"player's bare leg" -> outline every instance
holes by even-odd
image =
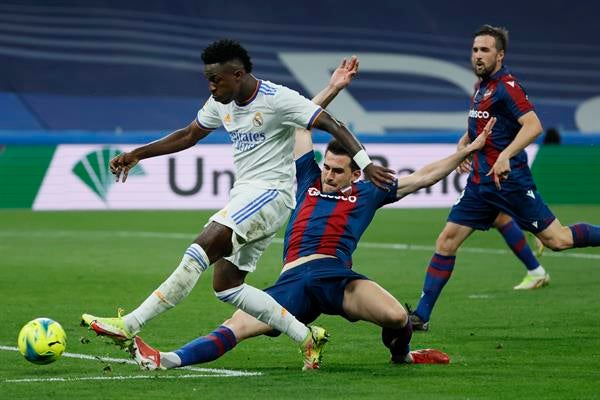
[[[555,219],[548,227],[535,236],[548,248],[554,251],[560,251],[572,248],[574,244],[572,230],[567,226],[563,226],[558,219]]]
[[[358,279],[349,283],[345,288],[343,306],[344,311],[350,318],[372,322],[382,327],[382,340],[385,346],[390,349],[392,362],[397,363],[449,363],[449,357],[441,351],[433,349],[425,349],[410,351],[410,342],[412,335],[412,326],[406,311],[396,298],[375,282],[367,280]]]
[[[382,327],[398,329],[406,326],[408,319],[408,314],[399,301],[377,283],[369,280],[357,279],[350,282],[346,287],[344,293],[343,308],[347,315],[352,318],[371,322]]]
[[[241,310],[236,310],[234,314],[222,324],[230,329],[234,332],[238,343],[249,338],[255,337],[269,332],[273,329],[268,325],[258,320],[245,312]]]
[[[547,247],[555,251],[559,251],[571,248],[590,247],[596,247],[600,246],[600,226],[583,223],[578,223],[564,227],[556,218],[545,230],[536,235],[542,242]]]

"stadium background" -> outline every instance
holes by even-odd
[[[600,198],[598,180],[591,176],[577,180],[575,171],[597,168],[600,122],[597,116],[600,111],[600,49],[586,28],[594,24],[592,16],[580,8],[564,7],[565,2],[508,2],[490,13],[488,9],[466,2],[459,6],[443,2],[412,3],[374,2],[368,7],[352,2],[343,7],[332,1],[312,2],[277,7],[272,3],[219,2],[103,1],[95,0],[84,3],[60,1],[50,3],[35,1],[3,2],[0,7],[0,144],[4,146],[0,155],[0,207],[47,209],[94,208],[98,209],[141,208],[215,208],[224,199],[231,180],[231,158],[223,145],[217,161],[209,159],[216,152],[209,146],[198,146],[196,157],[176,156],[161,163],[132,181],[147,190],[115,189],[105,172],[108,157],[128,144],[145,143],[189,122],[208,95],[199,54],[206,44],[221,37],[233,37],[245,45],[252,54],[256,76],[292,87],[310,98],[323,86],[341,57],[357,53],[361,58],[361,75],[328,109],[361,136],[364,143],[387,143],[388,154],[379,154],[401,173],[417,168],[431,156],[449,151],[465,128],[469,96],[474,80],[468,63],[472,31],[482,22],[505,25],[511,30],[507,65],[524,84],[546,128],[557,128],[569,149],[557,153],[531,146],[531,162],[554,165],[553,169],[534,167],[537,179],[549,201],[564,203],[597,203]],[[451,204],[463,184],[453,184],[448,192],[440,183],[413,205],[443,207]],[[217,131],[201,144],[226,144],[228,140],[224,131]],[[407,148],[404,143],[425,143],[417,150]],[[195,181],[199,161],[205,168]],[[70,193],[70,202],[64,202],[60,193]],[[70,148],[65,143],[95,145]],[[318,141],[327,141],[327,135],[317,135]],[[397,204],[401,207],[412,206],[409,201]],[[175,167],[179,178],[170,178]]]
[[[468,64],[472,33],[482,22],[507,26],[512,34],[506,63],[526,88],[546,128],[555,127],[563,137],[561,146],[542,145],[542,138],[528,149],[538,186],[563,223],[600,220],[600,68],[596,3],[572,1],[425,2],[359,1],[248,2],[236,1],[56,1],[6,0],[0,3],[0,284],[4,302],[0,318],[0,350],[11,350],[19,328],[28,320],[43,315],[60,320],[69,335],[69,352],[122,358],[124,354],[98,340],[87,343],[75,321],[83,311],[111,314],[118,305],[131,309],[171,270],[172,264],[212,211],[109,211],[105,210],[217,208],[225,200],[232,175],[226,134],[221,130],[181,155],[145,161],[126,185],[113,185],[105,165],[112,154],[158,137],[191,121],[208,94],[202,73],[201,50],[212,40],[232,36],[247,47],[253,58],[256,76],[289,86],[310,97],[323,85],[341,56],[360,55],[362,73],[329,109],[352,128],[377,158],[403,173],[452,150],[466,124],[469,94],[474,80]],[[140,398],[238,396],[248,398],[296,398],[301,394],[317,398],[596,398],[600,388],[597,249],[543,255],[554,282],[549,288],[520,296],[510,290],[524,272],[496,233],[473,235],[461,253],[460,264],[440,301],[430,333],[413,338],[415,347],[436,346],[450,353],[454,363],[446,368],[390,368],[376,327],[329,318],[321,322],[333,332],[324,368],[318,375],[302,376],[295,369],[296,358],[289,341],[261,338],[246,343],[200,373],[219,375],[222,368],[260,372],[263,376],[228,379],[226,390],[221,378],[178,380],[191,371],[172,371],[151,382],[131,365],[66,358],[43,369],[26,363],[14,352],[0,351],[0,398]],[[377,280],[403,301],[416,302],[433,244],[464,178],[451,175],[447,180],[398,203],[399,207],[436,207],[440,209],[383,210],[367,233],[354,258],[359,270]],[[207,276],[183,306],[152,322],[146,338],[156,345],[173,348],[219,324],[232,310],[214,299]],[[263,266],[249,279],[262,288],[275,280],[282,253],[279,240],[264,255]],[[329,136],[316,133],[320,150]]]

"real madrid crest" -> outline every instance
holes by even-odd
[[[253,125],[258,128],[262,126],[264,121],[263,120],[262,114],[260,112],[256,112],[253,118]]]

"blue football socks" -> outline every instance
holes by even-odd
[[[221,326],[208,335],[200,337],[194,340],[174,352],[181,358],[181,366],[191,365],[195,364],[208,362],[216,359],[220,357],[225,353],[233,348],[237,344],[237,340],[233,332],[225,326]]]
[[[600,226],[591,225],[586,223],[577,223],[569,226],[573,235],[573,247],[591,247],[600,246]]]
[[[434,254],[427,269],[422,295],[418,305],[414,313],[420,317],[424,321],[429,321],[432,310],[443,288],[449,279],[452,273],[454,267],[456,256],[444,256],[434,252]]]
[[[529,245],[523,232],[515,221],[511,220],[510,222],[499,228],[499,230],[506,242],[513,252],[523,263],[529,271],[536,269],[540,264],[534,255]]]

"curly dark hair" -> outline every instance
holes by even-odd
[[[252,70],[252,63],[246,50],[236,41],[228,39],[222,39],[212,43],[203,50],[201,57],[205,64],[215,64],[217,63],[222,64],[234,60],[240,61],[243,65],[246,72],[250,73]]]
[[[491,36],[495,38],[496,48],[498,51],[502,50],[507,51],[508,41],[508,30],[503,27],[497,27],[487,24],[485,24],[476,30],[474,34],[473,33],[473,38],[486,35]]]

